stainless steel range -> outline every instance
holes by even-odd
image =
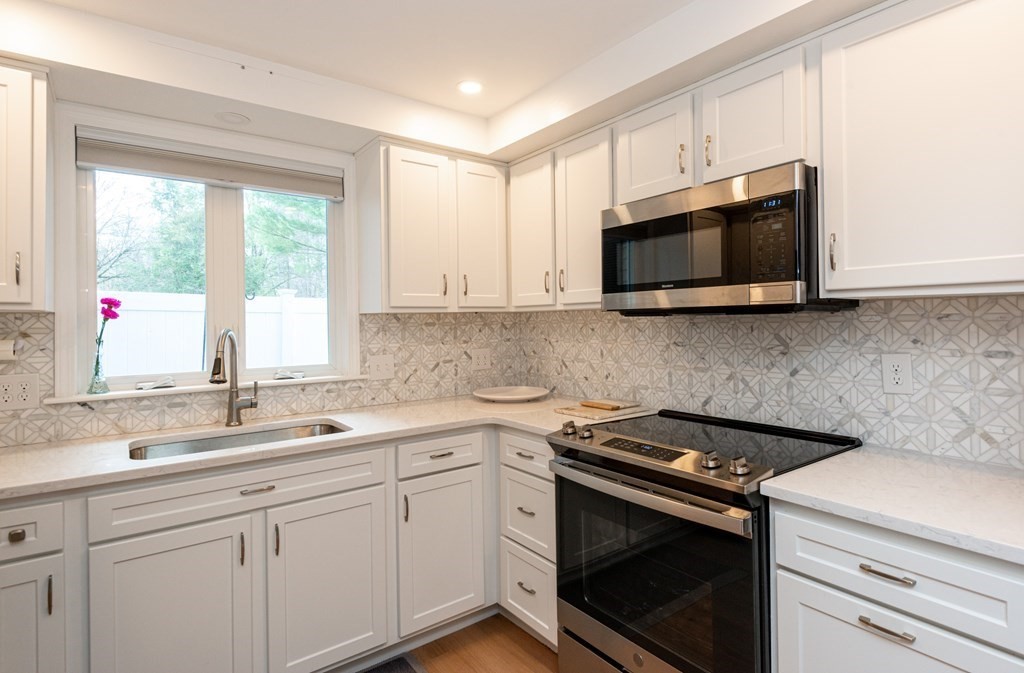
[[[760,481],[861,445],[855,438],[662,410],[656,415],[577,428],[571,421],[547,438],[558,456],[549,464],[556,476],[559,651],[559,673],[767,673],[770,669],[768,586],[768,502],[759,494]]]

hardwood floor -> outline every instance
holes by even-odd
[[[414,650],[413,654],[428,673],[557,673],[557,655],[545,646],[500,615],[496,615]]]

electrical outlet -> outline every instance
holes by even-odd
[[[369,380],[385,380],[394,378],[395,374],[394,356],[391,354],[386,354],[370,355],[368,359]]]
[[[492,353],[491,349],[482,348],[480,349],[470,349],[470,355],[472,360],[471,369],[475,371],[480,370],[486,370],[492,368]]]
[[[887,394],[911,394],[913,390],[912,361],[910,354],[896,353],[892,354],[881,354],[883,392]]]
[[[37,374],[0,376],[0,411],[35,408],[39,406],[39,380]]]

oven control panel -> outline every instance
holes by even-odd
[[[605,441],[601,445],[607,447],[640,455],[649,458],[665,462],[672,462],[688,453],[648,443],[644,443],[633,440],[620,437],[615,437]]]

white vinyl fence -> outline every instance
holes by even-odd
[[[99,290],[99,297],[113,296],[123,301],[119,319],[108,322],[104,337],[104,367],[107,376],[130,376],[205,370],[212,364],[203,362],[205,335],[205,296],[163,293],[121,292]],[[296,298],[294,290],[279,290],[276,297],[258,297],[245,301],[246,323],[244,348],[247,368],[284,367],[327,363],[328,358],[327,304],[325,299]]]

